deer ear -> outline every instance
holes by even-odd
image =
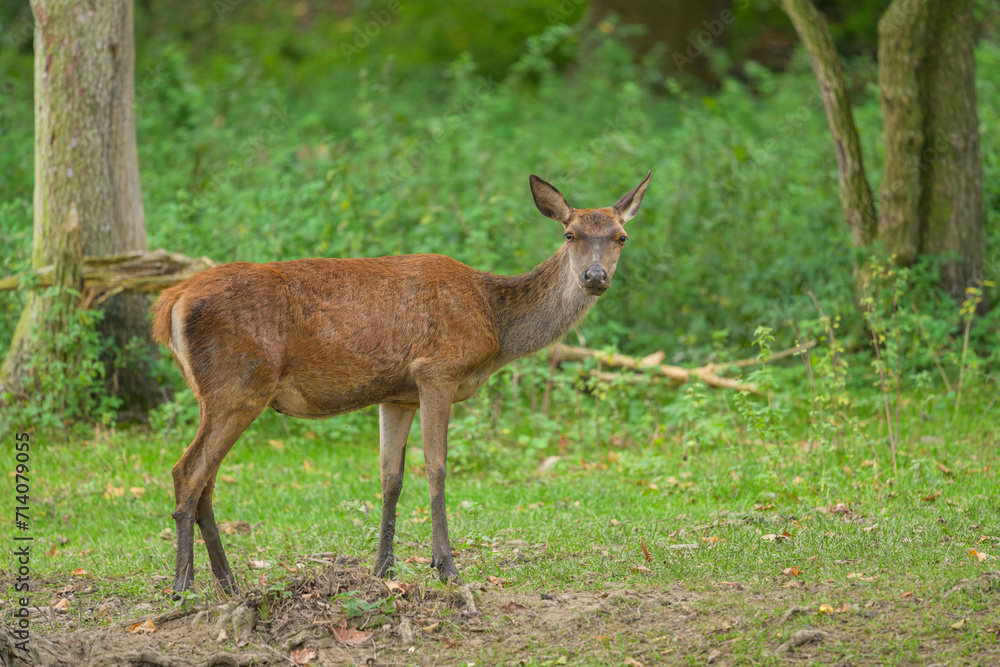
[[[539,211],[545,216],[567,225],[574,211],[568,204],[560,192],[550,184],[531,173],[529,181],[535,204]]]
[[[634,218],[637,213],[650,179],[651,170],[640,184],[620,198],[613,206],[617,212],[621,215],[624,223]]]

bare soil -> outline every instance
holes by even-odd
[[[972,596],[977,602],[966,610],[943,612],[939,603],[914,596],[882,600],[866,587],[830,589],[829,597],[841,606],[829,613],[802,602],[823,594],[822,584],[749,590],[738,583],[723,582],[694,591],[683,586],[632,588],[612,582],[595,583],[596,590],[554,590],[549,593],[505,588],[502,580],[452,587],[410,584],[408,590],[392,589],[357,564],[331,559],[330,563],[295,578],[286,586],[254,589],[238,600],[177,607],[163,600],[153,605],[137,600],[89,599],[72,584],[45,581],[33,595],[36,599],[81,600],[62,610],[56,605],[34,610],[30,655],[14,651],[9,606],[3,609],[4,625],[0,626],[0,656],[4,665],[115,667],[208,667],[218,665],[347,665],[588,664],[638,665],[684,663],[722,665],[759,663],[866,665],[900,664],[932,662],[943,664],[1000,664],[999,575],[989,572],[979,579],[959,582],[953,592]],[[359,616],[348,619],[342,601],[332,597],[355,590]]]

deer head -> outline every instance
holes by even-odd
[[[536,206],[542,214],[562,223],[564,227],[565,249],[568,254],[571,268],[581,289],[589,295],[598,296],[608,290],[620,253],[628,238],[624,225],[636,215],[650,179],[651,171],[640,184],[624,195],[611,207],[579,210],[572,208],[556,188],[533,174],[528,178]]]

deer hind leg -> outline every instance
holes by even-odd
[[[431,502],[432,536],[432,565],[437,568],[442,581],[458,580],[458,573],[452,557],[448,532],[445,497],[445,480],[447,473],[447,434],[451,405],[458,385],[446,385],[431,387],[419,386],[422,437],[425,457],[425,466],[429,487]]]
[[[216,465],[198,501],[196,519],[203,539],[205,543],[211,566],[214,575],[226,594],[233,595],[239,595],[239,590],[234,576],[231,570],[220,538],[219,531],[214,518],[212,499],[218,468]]]
[[[215,477],[222,460],[245,429],[256,419],[267,404],[266,399],[257,402],[241,405],[239,409],[218,407],[202,401],[199,429],[195,438],[173,469],[176,508],[172,515],[176,522],[177,540],[176,572],[173,588],[176,596],[189,588],[193,579],[193,527],[197,520],[208,550],[213,571],[225,589],[234,590],[232,578],[213,516],[211,501]]]
[[[380,404],[380,474],[383,502],[377,555],[373,574],[380,577],[388,577],[394,564],[393,542],[395,530],[397,502],[403,485],[406,442],[415,414],[415,410],[390,404]]]

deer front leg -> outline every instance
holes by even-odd
[[[415,410],[389,404],[379,404],[380,422],[380,474],[383,503],[377,555],[373,575],[381,577],[388,577],[394,564],[393,543],[396,519],[396,508],[403,482],[406,440],[415,414]]]
[[[458,573],[452,557],[448,533],[445,497],[445,488],[447,449],[447,432],[451,406],[456,390],[456,385],[441,387],[420,387],[420,402],[421,424],[425,461],[425,468],[429,485],[431,504],[432,534],[432,565],[438,569],[441,581],[458,580]]]

